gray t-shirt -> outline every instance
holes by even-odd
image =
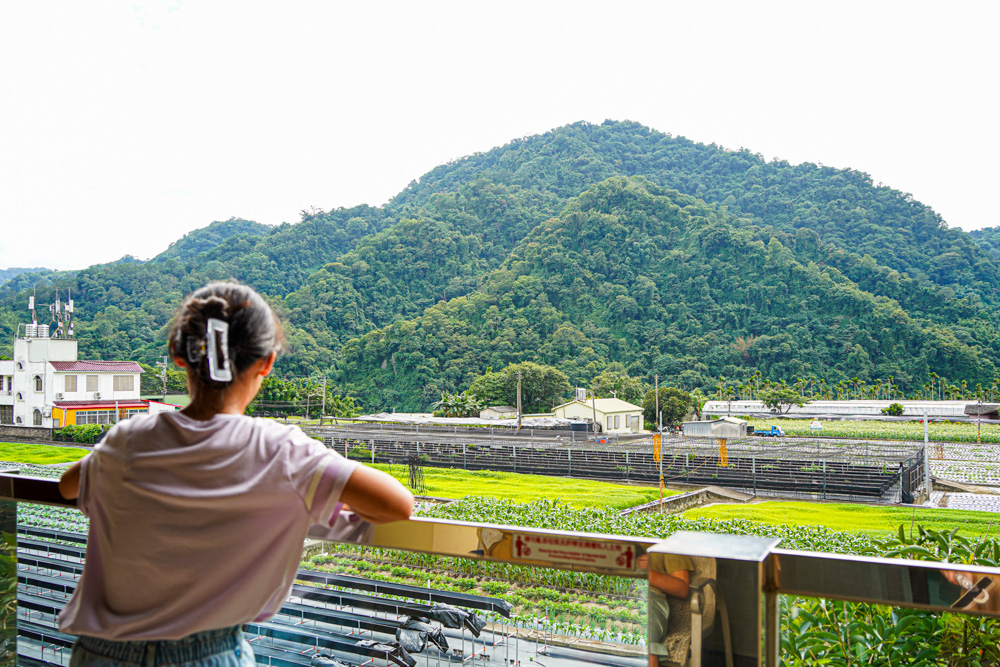
[[[72,598],[59,617],[61,631],[118,640],[178,639],[199,631],[228,627],[272,616],[286,600],[299,565],[304,537],[311,525],[332,525],[340,509],[339,497],[358,463],[349,461],[304,434],[298,427],[237,415],[220,414],[207,421],[197,421],[177,412],[134,417],[115,426],[82,462],[78,506],[91,519],[85,568]]]

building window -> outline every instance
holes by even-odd
[[[24,370],[24,366],[23,362],[18,361],[16,364],[16,369],[20,371],[23,370]]]
[[[615,415],[614,420],[614,428],[619,430],[620,426],[620,417],[619,415]]]
[[[43,389],[43,381],[41,376],[37,375],[34,378],[34,390],[37,392],[41,392]]]
[[[86,375],[86,392],[93,392],[98,390],[98,375]]]
[[[64,381],[64,391],[68,393],[77,391],[77,375],[71,375],[69,376],[65,376]]]
[[[607,429],[610,430],[613,428],[613,417],[609,415],[608,417],[607,415]]]
[[[115,375],[113,378],[113,383],[114,391],[126,391],[130,392],[134,390],[134,376],[130,375]]]
[[[76,411],[76,424],[80,425],[89,424],[110,424],[116,422],[114,410],[86,410],[86,411]]]
[[[22,392],[17,392],[16,397],[16,398],[18,401],[22,401],[24,400]]]
[[[36,426],[42,426],[42,414],[40,410],[36,409],[33,412],[33,424]]]
[[[0,406],[0,424],[13,424],[13,406]]]
[[[148,409],[144,408],[137,409],[129,409],[125,410],[125,419],[128,419],[140,414],[144,414],[148,413]]]

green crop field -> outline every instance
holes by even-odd
[[[721,520],[740,519],[774,525],[810,525],[823,526],[832,530],[867,534],[882,537],[897,530],[900,524],[918,523],[929,529],[944,531],[959,528],[962,535],[971,537],[1000,532],[1000,513],[929,508],[905,508],[843,503],[816,503],[800,501],[766,501],[752,504],[721,504],[685,511],[683,517],[690,519],[708,518]]]
[[[84,457],[88,450],[75,447],[64,447],[39,444],[17,443],[0,443],[0,462],[21,463],[40,465],[47,465],[73,462]]]
[[[822,420],[822,429],[817,435],[828,437],[843,437],[863,439],[916,440],[923,441],[924,427],[919,421],[905,422],[886,422],[874,420],[851,421],[845,420]],[[977,423],[930,422],[929,427],[929,439],[933,441],[968,442],[977,442]],[[779,425],[788,436],[809,436],[816,435],[808,428],[812,420],[800,419],[764,419],[743,417],[756,429],[765,429],[770,425]],[[982,424],[979,433],[982,443],[1000,443],[1000,424]]]
[[[490,471],[468,471],[443,468],[423,467],[425,487],[421,495],[458,499],[468,496],[507,499],[522,503],[540,500],[557,500],[574,508],[605,507],[623,509],[655,500],[659,493],[657,487],[624,485],[596,481]],[[389,472],[403,483],[408,484],[408,466],[376,464],[376,468]],[[676,491],[664,491],[664,496],[675,495]]]

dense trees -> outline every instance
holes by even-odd
[[[552,367],[530,362],[523,362],[509,365],[496,373],[489,367],[482,376],[474,378],[470,384],[468,393],[476,397],[486,406],[506,405],[516,407],[517,399],[518,374],[520,376],[522,413],[526,414],[547,412],[560,403],[562,398],[570,388],[566,375],[557,369]]]
[[[694,397],[689,393],[679,389],[671,387],[661,386],[658,392],[654,389],[649,389],[643,397],[642,402],[644,422],[658,426],[661,422],[656,413],[657,403],[657,396],[659,410],[662,417],[662,424],[666,425],[675,424],[683,420],[689,413],[697,411]]]

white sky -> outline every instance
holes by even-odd
[[[838,2],[467,2],[134,2],[8,0],[0,5],[0,265],[74,269],[131,255],[148,259],[191,230],[234,215],[270,224],[298,221],[300,209],[382,203],[440,163],[578,120],[632,119],[661,131],[784,159],[859,169],[935,208],[951,226],[968,230],[1000,224],[994,197],[1000,172],[1000,134],[997,123],[1000,3]]]

